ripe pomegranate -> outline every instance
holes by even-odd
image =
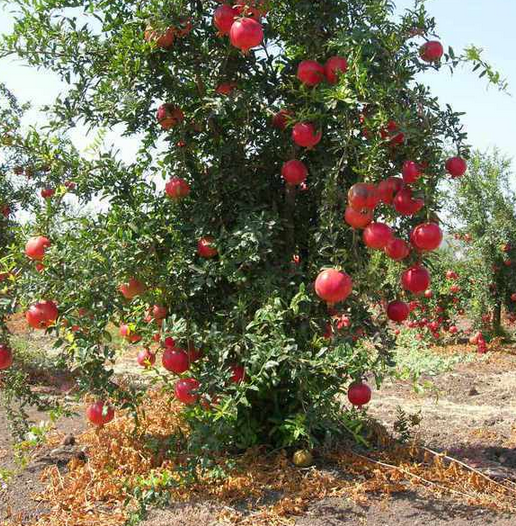
[[[511,294],[510,298],[512,299],[510,300],[516,302],[516,293],[512,293],[514,294]]]
[[[456,294],[460,292],[461,290],[461,289],[460,285],[455,284],[450,287],[450,292],[453,292],[451,293]]]
[[[352,280],[348,274],[339,271],[335,269],[326,269],[319,274],[315,282],[315,290],[317,295],[323,300],[331,304],[338,303],[345,300],[350,294],[352,290],[353,284]]]
[[[213,237],[209,236],[205,236],[198,241],[197,248],[198,253],[202,258],[209,259],[217,256],[218,252],[217,248],[214,245],[215,241]]]
[[[423,173],[422,166],[414,161],[408,160],[403,164],[402,171],[403,181],[407,184],[414,183],[420,178]]]
[[[28,240],[25,247],[25,252],[26,256],[33,260],[42,260],[44,257],[46,249],[51,246],[51,242],[47,237],[43,236],[36,236],[38,237],[33,237]]]
[[[237,85],[235,82],[222,82],[215,89],[216,93],[227,96],[229,95],[236,89]]]
[[[355,209],[350,206],[346,207],[344,219],[352,228],[357,229],[363,229],[372,222],[373,218],[373,211],[365,209],[363,211],[359,211]]]
[[[218,30],[220,35],[229,35],[231,29],[233,25],[238,14],[237,10],[231,6],[227,4],[223,4],[216,9],[213,16],[213,22],[215,26]]]
[[[289,119],[293,117],[293,113],[288,110],[283,109],[276,113],[273,117],[272,122],[272,126],[283,131],[286,127]]]
[[[158,305],[154,305],[152,308],[152,316],[153,316],[155,320],[161,320],[167,317],[168,311],[167,307],[162,306]]]
[[[163,353],[162,359],[162,363],[163,367],[169,371],[173,372],[177,374],[181,374],[185,372],[189,369],[190,363],[187,352],[183,349],[167,347]]]
[[[102,426],[112,421],[114,417],[114,409],[110,406],[101,401],[97,401],[91,405],[86,409],[86,415],[89,421],[96,426]]]
[[[175,385],[175,395],[178,400],[183,403],[187,405],[191,405],[196,403],[199,397],[196,393],[201,384],[196,380],[192,378],[185,378],[177,381]]]
[[[12,366],[13,360],[12,350],[5,344],[0,344],[0,371],[5,370],[6,370]]]
[[[404,259],[409,256],[411,250],[409,245],[403,240],[398,238],[392,237],[387,244],[384,249],[385,252],[388,257],[396,261],[400,261]]]
[[[192,342],[189,342],[187,351],[188,357],[190,363],[194,363],[201,359],[203,355],[203,353],[201,349],[197,349]]]
[[[310,149],[317,145],[320,141],[322,137],[322,133],[320,130],[318,133],[313,124],[309,123],[298,123],[293,127],[292,134],[292,139],[298,146],[305,147]]]
[[[365,208],[373,210],[378,205],[380,197],[377,187],[375,185],[367,183],[356,183],[348,190],[348,202],[350,207],[359,211]]]
[[[456,326],[452,325],[453,326],[450,326],[448,331],[449,331],[450,334],[457,334],[458,332],[458,328]]]
[[[173,337],[166,337],[164,341],[164,344],[165,348],[174,348],[176,347],[176,343]]]
[[[360,407],[368,403],[371,399],[371,390],[369,386],[361,381],[351,384],[347,392],[348,399],[352,405]]]
[[[335,56],[328,59],[324,67],[324,71],[326,76],[327,81],[331,84],[336,84],[340,75],[344,74],[348,68],[348,64],[346,58]]]
[[[146,290],[146,286],[141,282],[132,276],[128,281],[129,282],[124,283],[119,286],[119,290],[126,299],[132,299],[139,295],[143,294]]]
[[[443,235],[442,231],[438,225],[434,223],[423,223],[414,228],[411,234],[411,242],[419,251],[432,251],[437,249],[441,244],[443,239]]]
[[[245,372],[245,368],[241,365],[232,365],[231,368],[232,373],[231,378],[231,382],[237,384],[238,384],[242,383],[245,379],[246,374]]]
[[[396,211],[402,215],[410,216],[415,214],[421,210],[424,205],[424,201],[421,199],[413,199],[412,194],[412,190],[409,188],[404,188],[395,195],[393,201],[393,205]]]
[[[377,189],[380,201],[386,204],[392,204],[395,195],[404,187],[404,183],[401,178],[393,177],[388,177],[388,178],[380,182]]]
[[[324,81],[325,77],[325,69],[322,65],[315,61],[311,60],[304,60],[299,64],[297,72],[297,78],[304,84],[308,86],[314,86]]]
[[[463,158],[459,157],[453,157],[446,161],[445,167],[449,174],[454,178],[463,176],[467,170],[467,163]]]
[[[375,222],[368,225],[365,229],[363,233],[363,240],[366,245],[370,248],[380,250],[385,248],[389,242],[393,237],[393,233],[391,228],[383,223]]]
[[[142,337],[134,332],[127,324],[121,324],[119,328],[119,332],[120,336],[130,343],[136,343],[140,341],[141,341]]]
[[[437,41],[429,41],[422,45],[420,49],[420,55],[421,59],[427,62],[435,62],[440,60],[444,53],[444,49],[441,43]]]
[[[52,197],[55,193],[55,189],[49,188],[45,188],[41,190],[41,197],[45,199],[48,199]]]
[[[167,182],[165,187],[165,191],[168,197],[175,201],[181,200],[189,195],[190,191],[190,187],[188,183],[183,179],[178,177],[174,177]]]
[[[32,305],[27,311],[25,315],[27,321],[30,326],[36,329],[45,329],[51,326],[56,321],[59,314],[55,302],[51,301],[43,300]]]
[[[145,41],[156,45],[156,47],[163,49],[167,49],[172,46],[175,38],[174,28],[172,27],[160,30],[156,30],[149,26],[145,29],[144,37]]]
[[[294,185],[298,185],[305,181],[307,177],[308,173],[307,167],[300,160],[293,159],[283,164],[282,171],[282,175],[287,184]]]
[[[452,280],[456,279],[458,278],[458,274],[454,271],[452,270],[448,270],[446,273],[446,278]]]
[[[399,125],[394,121],[392,120],[388,122],[387,126],[380,131],[381,138],[385,140],[389,138],[389,145],[393,147],[404,143],[405,139],[405,135],[403,132],[399,132]]]
[[[390,320],[400,323],[406,320],[409,316],[410,312],[409,305],[402,301],[392,301],[387,307],[387,315]]]
[[[429,289],[424,292],[424,297],[428,299],[434,298],[433,297],[433,291]]]
[[[264,35],[262,26],[259,22],[252,18],[240,18],[233,23],[230,32],[230,41],[233,46],[241,50],[245,53],[248,53],[250,49],[260,45],[262,43]]]
[[[411,267],[403,272],[401,280],[403,288],[415,294],[422,293],[429,288],[430,284],[430,275],[427,269],[420,265],[416,265]]]
[[[180,123],[184,121],[184,115],[181,109],[169,103],[165,103],[158,108],[156,116],[158,122],[164,130],[168,130],[174,127]]]
[[[137,363],[141,366],[145,368],[149,368],[153,366],[155,363],[156,359],[156,355],[146,348],[140,351],[137,356]]]

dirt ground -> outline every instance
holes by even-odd
[[[492,353],[486,358],[457,365],[453,370],[429,379],[434,386],[418,396],[409,382],[389,381],[374,396],[369,413],[391,429],[396,419],[398,406],[408,413],[421,413],[422,420],[418,433],[422,441],[429,447],[437,451],[443,451],[496,478],[516,480],[516,350],[509,349],[502,353]],[[483,526],[488,525],[515,526],[516,519],[458,503],[449,498],[437,497],[427,492],[409,492],[387,498],[382,496],[374,497],[365,505],[358,505],[343,499],[328,499],[313,503],[307,514],[295,520],[296,526],[331,526],[353,524],[362,524],[372,526],[407,526],[430,525]],[[56,464],[65,471],[67,461],[74,455],[81,454],[81,444],[77,443],[39,450],[28,467],[16,474],[0,491],[0,523],[13,514],[21,514],[27,523],[45,511],[42,506],[29,498],[43,488],[39,478],[43,469],[50,464]],[[178,504],[167,509],[152,511],[141,526],[220,526],[215,517],[220,509],[216,503]],[[16,466],[9,448],[11,441],[6,429],[5,415],[0,414],[0,469],[15,470]],[[82,414],[77,417],[60,421],[58,427],[64,434],[77,436],[85,426]],[[37,418],[41,416],[33,412],[32,417]]]

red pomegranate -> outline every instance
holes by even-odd
[[[348,399],[352,405],[360,407],[368,403],[371,399],[372,393],[370,387],[366,384],[361,381],[351,384],[347,392]]]
[[[44,257],[46,249],[51,246],[51,242],[47,237],[43,236],[36,236],[38,237],[33,237],[28,240],[25,247],[25,252],[26,256],[33,260],[42,260]]]
[[[380,201],[386,204],[392,204],[395,195],[404,187],[404,183],[401,178],[393,177],[389,177],[386,179],[381,181],[378,186],[378,193]]]
[[[200,257],[207,259],[213,258],[218,255],[218,250],[214,245],[215,241],[213,237],[209,236],[206,236],[201,238],[198,242],[197,247],[197,251]]]
[[[237,85],[235,82],[222,82],[215,89],[216,93],[227,96],[229,95],[236,89]]]
[[[43,188],[40,193],[42,198],[47,199],[51,198],[55,193],[55,189],[49,188]]]
[[[287,184],[294,185],[298,185],[305,181],[307,177],[308,173],[307,168],[304,163],[298,160],[294,159],[283,164],[282,171],[282,175]]]
[[[450,292],[453,292],[451,293],[456,294],[460,292],[461,290],[461,289],[460,285],[456,284],[453,284],[450,288]]]
[[[452,270],[448,270],[446,273],[446,278],[452,280],[456,279],[458,278],[458,274],[454,271]]]
[[[132,299],[139,295],[143,294],[146,290],[146,286],[142,282],[132,276],[128,281],[129,282],[124,283],[119,286],[119,290],[126,299]]]
[[[322,65],[315,61],[311,60],[304,60],[299,64],[297,72],[297,78],[304,84],[308,86],[314,86],[324,81],[325,77],[325,69]]]
[[[141,366],[145,368],[149,368],[153,366],[155,363],[156,359],[156,355],[146,348],[140,351],[137,356],[137,363]]]
[[[55,302],[44,300],[45,301],[40,301],[32,305],[27,311],[25,315],[27,321],[30,326],[36,329],[45,329],[51,326],[56,321],[59,314]]]
[[[185,378],[177,381],[175,385],[175,395],[178,400],[184,404],[188,405],[192,405],[196,403],[199,397],[196,391],[200,388],[200,383],[196,380],[192,378]]]
[[[2,370],[6,370],[12,366],[13,360],[12,350],[5,344],[0,344],[0,371]]]
[[[512,293],[514,294],[511,294],[510,298],[512,299],[510,300],[516,302],[516,293]]]
[[[322,137],[322,132],[316,130],[313,124],[309,123],[298,123],[293,127],[292,134],[292,138],[295,143],[299,146],[307,148],[312,148],[317,145],[320,141]]]
[[[259,22],[252,18],[240,18],[235,21],[232,26],[230,32],[230,40],[232,45],[237,48],[242,50],[244,53],[248,53],[250,49],[260,45],[262,43],[264,35],[262,26]]]
[[[449,174],[454,178],[463,176],[467,170],[467,163],[463,158],[459,157],[453,157],[446,161],[445,167]]]
[[[393,202],[393,205],[396,211],[402,215],[408,216],[413,215],[420,211],[424,205],[424,201],[421,199],[413,199],[412,190],[409,188],[404,188],[395,195]]]
[[[190,363],[189,359],[188,354],[185,350],[177,348],[171,348],[167,347],[163,353],[162,359],[162,363],[163,367],[169,371],[173,372],[177,374],[181,374],[185,372],[189,369]]]
[[[405,135],[403,132],[399,132],[399,125],[394,121],[392,120],[388,122],[387,126],[380,131],[381,138],[385,140],[389,138],[389,146],[394,147],[401,144],[405,143]]]
[[[315,290],[317,295],[323,300],[331,304],[338,303],[345,300],[351,293],[353,284],[352,280],[348,274],[339,271],[335,269],[326,269],[319,274],[315,282]]]
[[[365,229],[363,233],[363,240],[366,245],[370,248],[378,250],[384,249],[393,237],[393,233],[391,228],[387,225],[379,222],[375,222],[368,225]]]
[[[179,177],[174,177],[167,182],[165,187],[165,191],[168,197],[175,201],[182,199],[188,196],[190,192],[190,187],[188,183],[183,179]]]
[[[91,405],[86,409],[86,415],[89,421],[96,426],[102,426],[112,421],[114,417],[114,409],[110,406],[101,401],[97,401]]]
[[[443,233],[439,226],[435,223],[423,223],[414,228],[411,234],[411,241],[415,248],[421,251],[432,251],[437,249],[441,245],[443,238]]]
[[[158,122],[164,130],[168,130],[174,127],[180,123],[184,121],[184,115],[181,109],[169,103],[167,103],[160,106],[157,111],[156,117]]]
[[[144,40],[150,43],[154,43],[157,47],[163,49],[167,49],[171,47],[175,39],[175,32],[173,27],[169,27],[165,29],[161,30],[156,30],[149,26],[148,26],[144,34]]]
[[[166,337],[164,341],[164,344],[165,348],[174,348],[176,347],[176,343],[173,337]]]
[[[407,184],[413,183],[417,181],[423,173],[421,165],[413,161],[408,160],[403,164],[402,171],[403,181]]]
[[[402,301],[392,301],[387,307],[387,315],[390,320],[400,323],[406,320],[409,316],[410,312],[409,305]]]
[[[214,13],[213,20],[214,25],[218,30],[220,35],[228,35],[235,21],[235,19],[238,13],[233,7],[227,4],[223,4],[216,9]]]
[[[289,119],[293,117],[293,113],[288,110],[282,109],[273,116],[272,122],[272,126],[283,131],[286,127]]]
[[[246,374],[245,372],[245,368],[241,365],[232,365],[231,368],[232,375],[231,376],[231,382],[237,384],[238,384],[242,383],[245,379]]]
[[[348,65],[347,60],[343,57],[335,56],[328,59],[324,67],[324,71],[326,76],[327,81],[331,84],[336,84],[340,75],[344,74],[348,70]]]
[[[192,342],[189,342],[187,351],[188,357],[190,363],[194,363],[201,359],[203,355],[203,351],[201,349],[197,349]]]
[[[455,326],[453,325],[449,327],[449,333],[452,334],[457,334],[458,332],[458,328]]]
[[[384,250],[387,256],[392,259],[396,261],[400,261],[404,259],[409,256],[411,250],[409,245],[403,240],[398,238],[392,237],[389,241],[385,247]]]
[[[154,305],[152,308],[152,315],[154,319],[159,320],[163,319],[167,317],[168,311],[167,307],[162,306],[158,305]]]
[[[134,332],[130,327],[129,325],[125,324],[121,324],[119,327],[119,332],[120,336],[130,343],[136,343],[140,341],[141,341],[142,337]]]
[[[424,61],[429,62],[435,62],[440,60],[444,53],[444,49],[441,43],[437,41],[429,41],[422,45],[420,49],[420,56]]]
[[[373,218],[373,211],[368,209],[364,209],[361,211],[355,209],[350,206],[346,207],[344,219],[352,228],[359,229],[363,229],[372,222]]]
[[[420,265],[416,265],[411,267],[403,272],[401,280],[403,288],[415,294],[422,293],[429,288],[430,284],[430,275],[427,269]]]
[[[348,190],[348,202],[350,207],[359,211],[365,208],[372,210],[379,204],[380,196],[377,188],[375,185],[367,183],[356,183]]]
[[[429,289],[424,292],[424,297],[428,299],[434,298],[433,297],[433,291]]]

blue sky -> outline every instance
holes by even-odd
[[[508,79],[513,97],[500,93],[494,87],[488,87],[485,80],[478,80],[476,75],[467,70],[461,71],[452,76],[444,69],[440,72],[426,72],[422,80],[430,86],[443,103],[448,102],[458,111],[466,111],[463,121],[469,134],[470,144],[482,149],[497,145],[507,155],[512,156],[516,134],[516,33],[514,26],[516,19],[516,0],[427,0],[428,11],[437,19],[438,32],[445,47],[451,45],[457,53],[466,46],[472,43],[484,49],[484,57]],[[36,108],[52,101],[62,87],[59,81],[53,74],[28,68],[10,59],[4,59],[0,64],[0,78],[22,100],[32,101]],[[127,158],[132,150],[129,140],[121,141],[114,130],[109,136],[109,140],[115,141]],[[91,142],[85,137],[82,129],[73,130],[72,138],[80,149]],[[9,14],[0,12],[0,33],[8,31],[11,25]],[[413,0],[398,0],[397,5],[401,9],[413,6]],[[514,186],[516,189],[516,176],[514,176]]]

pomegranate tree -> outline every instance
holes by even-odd
[[[370,391],[361,379],[381,376],[392,359],[391,319],[404,319],[409,302],[419,299],[431,285],[429,258],[441,241],[436,189],[440,181],[466,181],[461,163],[448,163],[442,144],[453,145],[453,156],[468,160],[469,150],[458,113],[438,106],[430,92],[420,87],[428,75],[443,76],[465,57],[447,62],[443,41],[436,39],[434,23],[421,4],[393,21],[390,6],[377,0],[325,0],[320,4],[291,0],[179,2],[75,2],[82,15],[80,28],[69,9],[14,0],[15,31],[3,44],[33,67],[43,65],[65,79],[69,88],[51,105],[51,127],[58,137],[77,124],[114,131],[132,139],[131,161],[124,163],[115,151],[95,151],[86,159],[70,148],[44,148],[31,138],[31,159],[21,175],[9,170],[9,181],[23,180],[35,198],[26,204],[27,232],[42,234],[53,243],[24,256],[25,239],[14,239],[8,273],[16,267],[16,301],[25,311],[29,325],[55,333],[67,359],[77,372],[79,389],[104,402],[102,417],[92,411],[94,423],[104,423],[105,406],[135,409],[140,394],[127,391],[113,375],[112,362],[116,359],[111,328],[123,324],[126,338],[139,337],[139,362],[148,367],[144,374],[183,404],[192,445],[222,443],[240,447],[266,443],[281,447],[295,445],[300,435],[313,444],[332,434],[345,433],[343,394],[357,407],[369,403]],[[5,147],[21,158],[27,149],[14,120],[1,129]],[[72,181],[79,212],[100,201],[93,214],[70,214],[66,181]],[[0,185],[0,203],[16,211],[19,203]],[[56,190],[44,203],[38,192],[48,187]],[[361,418],[355,410],[348,418]]]

